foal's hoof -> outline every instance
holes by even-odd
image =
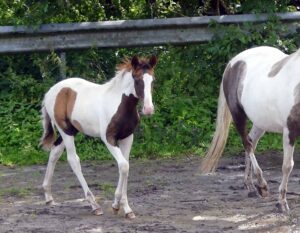
[[[136,217],[134,213],[132,212],[128,213],[124,216],[128,219],[134,219]]]
[[[289,214],[290,211],[288,205],[286,204],[282,204],[278,202],[276,205],[277,212],[280,213],[285,214]]]
[[[115,215],[117,215],[119,211],[119,209],[117,208],[112,207],[113,213]]]
[[[53,206],[57,204],[53,201],[55,200],[49,200],[51,201],[46,201],[46,205],[49,206]]]
[[[92,214],[98,216],[103,215],[103,212],[100,206],[99,208],[98,208],[94,210],[92,210]]]
[[[255,185],[258,192],[261,197],[268,197],[269,195],[268,186],[261,187],[257,185]]]

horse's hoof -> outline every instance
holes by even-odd
[[[257,185],[256,184],[256,188],[258,192],[261,197],[268,197],[269,195],[268,186],[261,187]]]
[[[276,205],[277,212],[283,214],[289,214],[290,210],[289,212],[289,208],[287,204],[285,205],[278,202]]]
[[[92,210],[92,214],[98,216],[103,215],[103,212],[100,206],[99,208],[98,208],[94,210]]]
[[[128,219],[134,219],[136,217],[134,213],[132,212],[128,213],[124,216]]]
[[[248,192],[248,197],[250,198],[254,198],[259,196],[257,192],[258,191],[253,190],[255,191],[252,191]]]
[[[112,207],[112,208],[114,215],[117,215],[119,210],[120,209],[116,208]]]

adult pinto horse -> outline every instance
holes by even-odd
[[[293,156],[295,142],[300,133],[300,50],[290,55],[287,55],[275,48],[263,46],[246,50],[234,57],[228,64],[224,73],[219,96],[216,128],[212,142],[201,166],[202,172],[210,172],[215,170],[218,161],[224,149],[228,135],[229,127],[232,119],[242,140],[245,151],[245,168],[244,183],[250,195],[257,191],[262,196],[268,196],[268,186],[261,169],[258,164],[254,154],[256,146],[260,138],[266,131],[280,133],[283,135],[283,150],[284,152],[282,170],[283,175],[281,183],[279,187],[279,198],[276,206],[280,212],[289,212],[288,204],[286,199],[288,179],[294,165]],[[253,123],[252,128],[249,135],[246,128],[247,118]],[[252,169],[257,179],[257,184],[254,186],[252,179]]]
[[[121,206],[124,208],[125,216],[131,219],[135,217],[133,212],[128,203],[127,196],[127,184],[129,168],[129,156],[133,140],[133,133],[139,121],[139,115],[137,111],[137,105],[140,99],[143,101],[142,113],[146,115],[151,115],[154,111],[154,107],[152,101],[152,83],[154,79],[154,69],[158,59],[153,55],[149,60],[141,59],[135,56],[130,60],[126,60],[119,65],[115,77],[108,82],[102,85],[92,83],[79,78],[72,78],[61,81],[52,87],[46,94],[44,98],[42,110],[43,125],[44,131],[41,142],[44,148],[51,150],[43,185],[45,195],[46,203],[50,205],[54,203],[51,191],[51,184],[56,162],[57,162],[66,147],[67,159],[73,171],[76,175],[83,189],[85,197],[91,206],[94,214],[99,215],[103,214],[101,208],[97,203],[94,196],[89,188],[81,170],[80,161],[75,149],[74,138],[77,132],[81,132],[89,136],[96,137],[100,137],[117,162],[119,170],[119,179],[112,208],[116,214]],[[55,131],[54,126],[57,130],[60,136],[55,139]]]

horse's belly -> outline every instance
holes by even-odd
[[[97,110],[90,101],[86,101],[83,99],[76,101],[72,115],[72,120],[73,124],[74,122],[78,124],[79,126],[75,127],[80,129],[78,130],[85,134],[92,137],[100,137],[100,127],[101,127],[100,123],[104,124],[103,123],[103,118],[101,122],[100,121],[103,116],[100,116],[99,112]]]
[[[266,86],[260,82],[259,84],[249,85],[244,88],[241,100],[242,105],[246,114],[253,124],[262,129],[269,132],[276,132],[281,133],[286,125],[287,118],[291,108],[293,104],[293,96],[289,94],[290,92],[284,90],[284,87],[277,90],[276,86],[269,85],[268,88],[263,89],[262,86]]]
[[[76,114],[76,111],[72,116],[72,122],[77,124],[76,127],[79,131],[89,136],[94,137],[100,137],[100,126],[98,118],[96,116],[92,117],[86,115],[81,113],[82,114]]]
[[[283,129],[285,124],[281,121],[282,120],[274,115],[277,113],[273,113],[269,112],[265,114],[262,114],[257,112],[255,113],[251,110],[246,109],[245,111],[247,116],[254,125],[263,130],[269,132],[282,133]],[[257,111],[259,111],[258,108]]]

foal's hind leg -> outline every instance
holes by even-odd
[[[62,137],[59,137],[54,144],[51,149],[51,150],[46,171],[45,177],[42,185],[45,193],[46,204],[52,205],[54,203],[51,191],[51,185],[54,171],[56,163],[62,154],[64,150],[65,146],[61,138]]]
[[[284,129],[283,136],[283,145],[284,153],[282,169],[283,177],[282,176],[282,181],[279,187],[279,198],[278,202],[277,207],[280,212],[289,212],[289,209],[286,198],[287,189],[287,185],[289,177],[290,174],[293,168],[294,164],[293,157],[294,147],[295,146],[290,144],[289,133],[288,129]]]
[[[70,165],[73,171],[77,177],[84,191],[85,197],[92,207],[92,210],[95,215],[102,215],[103,213],[100,206],[97,203],[94,196],[90,190],[84,177],[82,173],[80,162],[80,160],[76,152],[74,141],[74,137],[72,136],[67,135],[61,132],[62,137],[66,147],[67,153],[67,158]]]
[[[257,190],[261,196],[266,197],[264,196],[268,196],[268,188],[267,183],[264,178],[263,175],[262,171],[258,164],[254,154],[258,141],[264,133],[263,129],[257,128],[254,124],[253,126],[248,136],[250,136],[249,137],[251,141],[251,149],[248,151],[246,151],[246,159],[245,180],[245,184],[248,189],[247,184],[251,187],[251,191],[249,188],[249,194],[247,195],[251,196],[254,194],[253,191],[252,171],[253,169],[255,175],[256,175],[258,182],[256,186]]]

